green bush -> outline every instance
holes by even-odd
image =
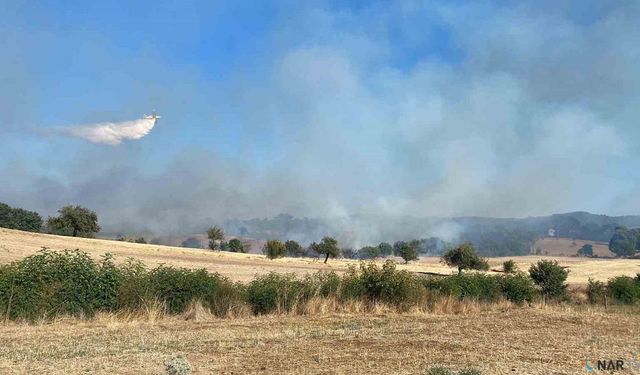
[[[369,303],[374,303],[378,302],[385,303],[401,308],[405,308],[420,303],[426,295],[425,290],[420,279],[416,275],[404,270],[398,271],[393,261],[387,260],[380,269],[374,262],[366,264],[361,264],[359,270],[354,267],[350,268],[343,278],[343,286],[342,297],[345,299],[360,299]]]
[[[11,319],[24,319],[32,321],[39,318],[46,318],[60,315],[91,316],[99,309],[111,310],[115,308],[115,296],[119,281],[118,273],[113,271],[114,266],[109,257],[105,257],[99,266],[87,254],[77,250],[73,251],[55,252],[44,249],[43,250],[18,262],[2,267],[0,274],[0,310]]]
[[[247,287],[247,298],[255,314],[264,314],[278,311],[281,312],[291,312],[301,301],[301,297],[304,296],[305,285],[302,281],[298,280],[294,274],[281,274],[273,272],[258,277],[249,283]]]
[[[522,304],[526,302],[532,302],[536,294],[536,289],[531,279],[526,275],[522,273],[518,273],[510,275],[504,275],[497,278],[498,283],[500,287],[502,296],[506,299],[517,304]]]
[[[603,303],[606,292],[606,288],[604,283],[600,281],[593,280],[589,277],[587,288],[587,294],[589,303],[596,304]]]
[[[506,261],[503,264],[503,271],[506,273],[513,273],[517,271],[517,267],[515,262],[511,259]]]
[[[543,295],[553,298],[558,298],[566,296],[566,281],[569,271],[558,265],[557,261],[541,260],[529,268],[529,273],[535,284],[539,286]]]
[[[423,280],[423,284],[426,289],[434,292],[439,295],[444,296],[448,296],[456,298],[460,298],[462,294],[461,287],[457,281],[453,276],[447,276],[445,277],[427,277]]]
[[[512,302],[520,304],[532,301],[536,294],[536,290],[531,279],[524,274],[520,273],[509,275],[495,276],[480,274],[461,274],[443,277],[428,277],[423,280],[423,284],[425,288],[443,296],[449,296],[461,299],[473,299],[488,302],[494,302],[502,297]]]
[[[286,245],[282,242],[278,240],[268,240],[263,247],[262,251],[269,259],[273,259],[283,257],[287,254],[287,249]]]
[[[445,367],[441,366],[435,366],[428,369],[425,373],[425,375],[455,375],[452,371]]]
[[[424,279],[423,284],[426,288],[433,291],[442,296],[449,296],[461,299],[472,299],[491,302],[499,299],[501,294],[500,286],[496,277],[482,274],[458,274],[453,276],[441,277],[431,277]]]
[[[640,283],[638,283],[636,279],[626,276],[613,277],[608,282],[608,292],[615,303],[630,305],[640,302]]]

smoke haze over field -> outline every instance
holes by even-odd
[[[140,139],[149,133],[155,125],[155,119],[137,119],[139,120],[121,122],[117,123],[106,122],[88,125],[63,127],[56,129],[59,133],[81,138],[93,143],[112,145],[118,145],[124,140],[136,140]]]
[[[638,2],[556,1],[524,1],[512,6],[500,1],[432,2],[400,1],[359,4],[313,2],[292,5],[282,1],[250,8],[234,2],[196,5],[192,8],[153,4],[130,9],[71,4],[54,7],[11,4],[0,31],[0,81],[12,83],[0,86],[0,181],[0,201],[49,214],[66,203],[82,204],[97,211],[104,231],[141,231],[187,233],[234,218],[272,217],[283,212],[302,217],[331,218],[333,225],[353,234],[354,242],[361,243],[386,228],[384,218],[457,216],[470,215],[516,217],[582,210],[618,215],[640,213],[640,175],[634,173],[640,163],[640,38]],[[96,118],[128,118],[150,107],[163,113],[162,124],[144,138],[109,149],[62,137],[38,138],[20,130],[40,122],[43,129],[63,123],[90,123]],[[114,144],[127,137],[114,136],[113,126],[75,129],[76,134],[93,141]],[[424,231],[455,236],[459,228],[425,226]],[[140,25],[139,13],[153,20],[154,28]],[[370,222],[354,219],[358,214],[380,218]]]

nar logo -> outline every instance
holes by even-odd
[[[640,361],[633,358],[627,360],[621,359],[607,359],[589,360],[588,354],[585,358],[585,368],[587,372],[606,371],[610,372],[615,371],[625,371],[635,373],[636,371],[640,371]]]

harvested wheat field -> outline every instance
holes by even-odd
[[[408,315],[382,314],[377,315],[277,316],[189,321],[176,318],[162,318],[156,321],[123,319],[103,314],[92,321],[62,320],[50,324],[32,325],[9,323],[0,329],[0,373],[25,374],[37,373],[58,374],[84,373],[99,374],[161,374],[164,370],[164,362],[179,355],[188,360],[196,374],[420,374],[431,365],[439,364],[454,368],[475,367],[487,374],[583,374],[586,353],[592,358],[627,358],[630,352],[637,352],[640,333],[640,314],[606,313],[601,310],[576,310],[553,307],[495,307],[471,308],[459,314]]]
[[[0,264],[18,260],[35,253],[43,247],[55,250],[80,249],[97,258],[106,253],[112,253],[117,261],[123,261],[130,257],[141,260],[151,267],[164,263],[178,267],[195,268],[204,268],[211,272],[217,272],[237,281],[250,281],[256,275],[272,271],[281,272],[307,273],[322,270],[342,272],[350,265],[358,265],[359,260],[331,259],[325,265],[322,260],[306,258],[285,258],[270,260],[259,254],[244,254],[155,245],[96,239],[75,238],[28,232],[0,228]],[[570,270],[568,282],[584,284],[589,278],[604,281],[613,276],[624,275],[633,276],[640,271],[640,260],[620,259],[598,259],[574,257],[548,256],[531,255],[513,258],[520,269],[525,270],[540,259],[555,259]],[[439,258],[427,257],[407,265],[399,264],[398,268],[418,272],[433,272],[447,274],[454,273],[454,270],[439,262]],[[489,263],[493,269],[499,269],[504,261],[511,258],[490,258]]]
[[[554,256],[575,256],[578,254],[578,250],[584,245],[588,244],[592,246],[594,255],[601,257],[615,257],[615,254],[610,251],[609,252],[608,243],[592,241],[564,238],[550,238],[549,237],[540,239],[533,244],[533,250],[538,254]]]

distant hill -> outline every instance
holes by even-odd
[[[551,229],[555,237],[598,242],[608,242],[616,226],[640,227],[640,215],[624,216],[610,216],[578,211],[547,216],[520,218],[465,217],[441,218],[420,218],[400,216],[390,218],[370,215],[356,215],[336,220],[313,218],[298,218],[285,214],[270,218],[243,220],[229,220],[224,225],[227,235],[247,237],[258,239],[294,239],[304,244],[321,239],[325,235],[335,236],[343,245],[357,248],[367,245],[374,245],[383,241],[392,243],[399,240],[422,239],[436,238],[451,243],[472,242],[484,256],[528,255],[537,239],[548,237]],[[441,246],[424,248],[424,253],[435,255],[441,251]]]

